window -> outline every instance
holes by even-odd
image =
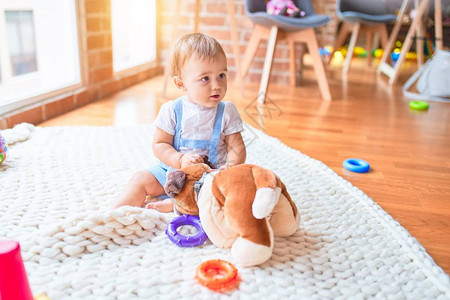
[[[156,27],[155,0],[111,0],[112,24],[113,63],[113,69],[116,72],[154,61],[156,58]]]
[[[33,19],[33,11],[5,11],[5,16],[7,32],[7,38],[9,42],[9,48],[12,71],[12,75],[16,76],[34,72],[37,71],[35,39]]]
[[[36,101],[36,96],[63,89],[70,86],[79,85],[81,81],[76,10],[76,0],[0,0],[0,114],[32,103]]]

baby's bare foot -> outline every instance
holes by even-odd
[[[149,203],[160,201],[162,199],[156,198],[158,197],[146,196],[146,198],[144,202],[144,206],[145,206]]]
[[[150,209],[154,209],[160,212],[165,213],[172,212],[173,210],[173,203],[171,199],[164,199],[164,200],[153,202],[146,204],[145,208]]]

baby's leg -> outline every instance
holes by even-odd
[[[142,170],[135,173],[127,185],[124,189],[118,196],[115,202],[111,208],[115,208],[126,205],[142,207],[144,204],[147,195],[153,196],[157,196],[162,195],[165,193],[163,188],[153,174],[146,170]]]

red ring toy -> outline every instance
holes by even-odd
[[[197,267],[196,274],[196,278],[199,282],[199,283],[208,288],[215,291],[223,291],[228,290],[233,288],[237,285],[238,281],[238,272],[236,268],[230,263],[223,260],[217,259],[215,260],[209,260],[202,263]]]

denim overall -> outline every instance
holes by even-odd
[[[185,147],[193,149],[208,149],[208,153],[209,161],[213,163],[217,168],[218,167],[217,157],[222,127],[222,121],[225,105],[222,101],[218,104],[212,132],[210,140],[205,140],[183,139],[181,137],[182,127],[181,129],[183,110],[182,98],[181,97],[174,101],[175,120],[176,120],[175,132],[173,142],[173,146],[175,150],[179,151],[180,147]],[[149,171],[155,176],[162,186],[164,186],[168,169],[174,169],[161,162],[159,164],[150,168]]]

